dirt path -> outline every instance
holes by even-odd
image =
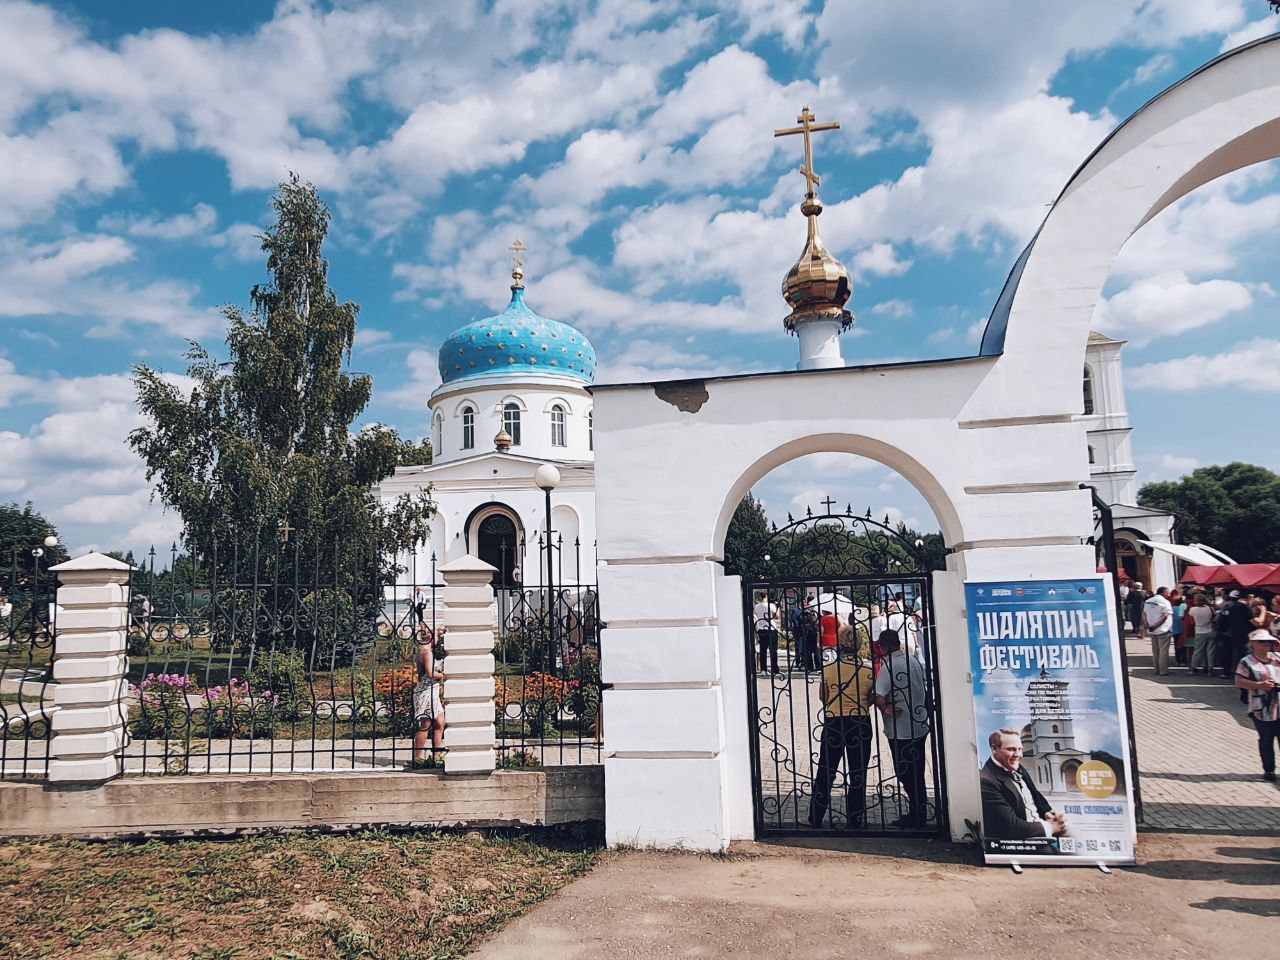
[[[973,848],[916,841],[852,841],[835,850],[745,843],[727,857],[633,852],[610,855],[599,867],[501,932],[472,956],[476,960],[574,960],[578,958],[731,957],[737,960],[931,957],[948,958],[1032,957],[1036,960],[1076,958],[1198,958],[1258,956],[1275,937],[1280,910],[1280,840],[1144,834],[1140,843],[1141,866],[1105,874],[1087,868],[1043,868],[1015,876],[1008,869],[973,866]]]

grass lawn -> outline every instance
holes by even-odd
[[[19,841],[0,843],[0,957],[35,958],[197,960],[439,958],[460,957],[501,926],[588,870],[601,854],[598,842],[570,834],[498,835],[369,831],[350,835],[288,835],[241,839],[133,842]]]

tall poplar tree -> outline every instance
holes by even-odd
[[[237,550],[242,556],[278,553],[281,539],[302,553],[303,569],[345,567],[400,550],[426,537],[432,505],[426,496],[405,497],[385,508],[372,493],[411,446],[389,428],[373,424],[354,434],[351,426],[371,400],[372,378],[347,371],[360,307],[339,297],[329,285],[328,264],[322,253],[331,215],[313,185],[294,175],[280,184],[271,201],[277,220],[261,239],[270,280],[251,289],[249,311],[227,304],[226,362],[192,340],[187,354],[190,389],[179,388],[145,365],[133,369],[139,405],[148,423],[131,432],[130,443],[143,459],[158,496],[181,517],[188,550],[206,565],[217,551]]]

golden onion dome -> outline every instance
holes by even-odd
[[[845,306],[851,297],[852,287],[848,271],[844,264],[827,250],[817,230],[817,217],[822,211],[821,201],[815,196],[806,199],[801,208],[807,219],[808,227],[806,244],[799,258],[786,275],[782,284],[782,293],[792,312],[783,321],[788,332],[795,332],[797,324],[809,320],[838,320],[842,331],[852,325],[854,316]]]

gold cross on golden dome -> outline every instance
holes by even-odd
[[[816,189],[821,182],[813,167],[811,133],[839,129],[840,122],[815,123],[815,116],[806,105],[797,119],[799,127],[775,130],[775,137],[799,134],[803,136],[805,159],[804,165],[800,167],[800,172],[805,176],[807,184],[807,196],[810,200],[816,197]]]

